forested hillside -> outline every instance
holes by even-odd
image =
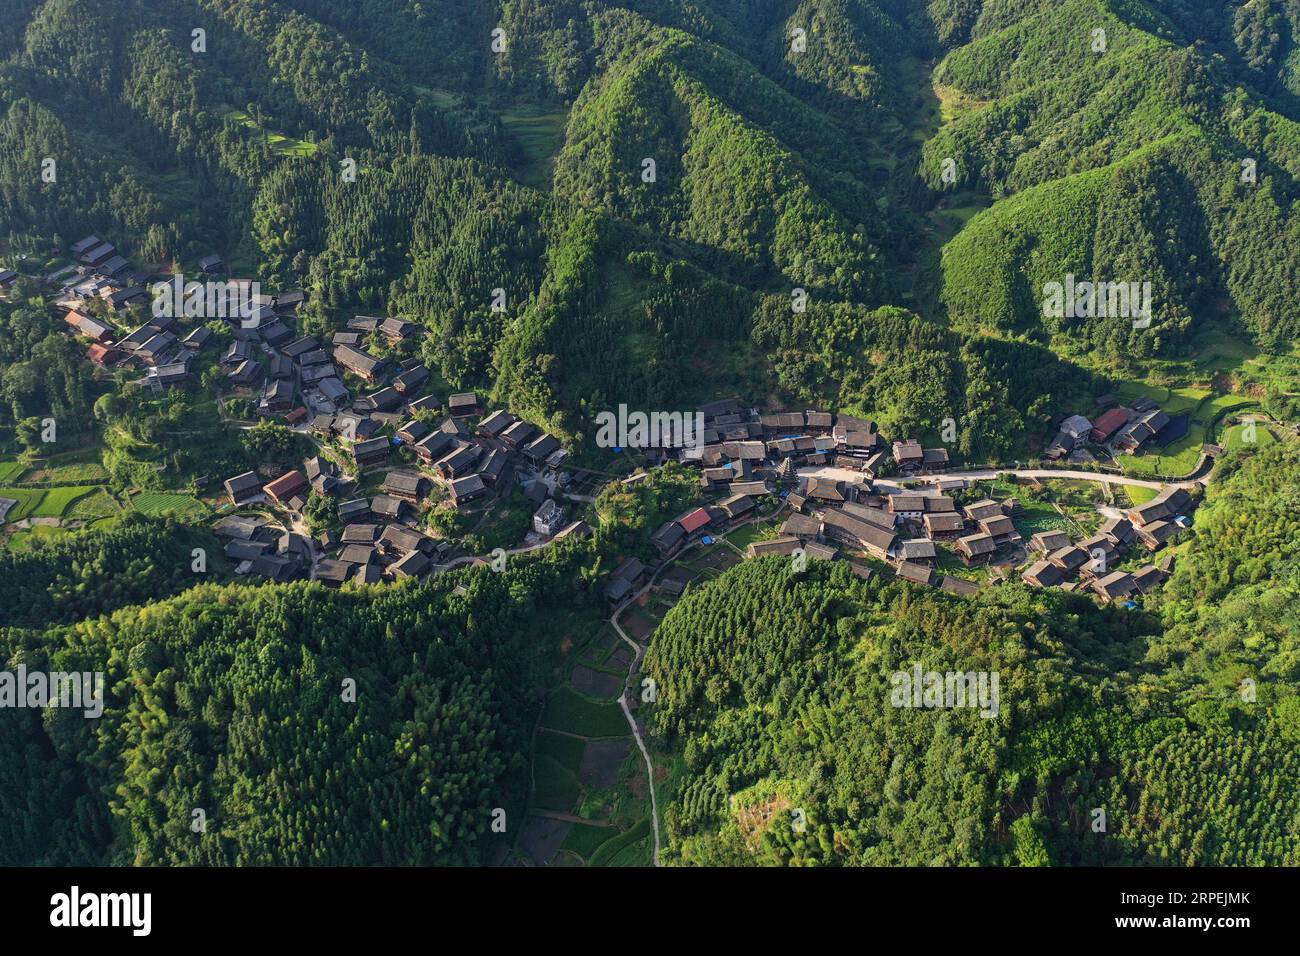
[[[127,0],[110,15],[85,0],[22,3],[0,47],[0,203],[15,250],[99,230],[144,262],[186,267],[211,250],[267,282],[309,289],[309,328],[326,332],[350,311],[395,313],[430,327],[426,356],[451,388],[478,388],[572,439],[586,434],[593,409],[615,402],[684,404],[724,392],[770,392],[932,430],[942,418],[967,419],[963,452],[995,458],[1092,384],[1087,376],[1186,353],[1207,329],[1243,335],[1264,351],[1291,348],[1299,162],[1293,4],[1168,0],[1008,4],[973,0],[862,0],[794,3],[658,2],[492,5],[194,0]],[[825,368],[828,317],[890,306],[936,328],[889,389],[872,380],[895,356],[870,350]],[[1153,322],[1043,316],[1042,286],[1065,276],[1152,284]],[[994,340],[1030,343],[1084,366],[1010,384]],[[942,400],[918,417],[918,375],[949,383]],[[45,158],[55,160],[55,181],[41,178]],[[808,311],[790,308],[799,289]]]
[[[1071,0],[1065,3],[985,4],[969,31],[969,42],[952,50],[934,72],[937,85],[970,105],[926,145],[923,173],[933,186],[940,183],[942,161],[954,159],[961,185],[976,186],[999,199],[944,250],[944,300],[956,324],[1043,336],[1062,335],[1110,356],[1176,354],[1202,325],[1225,312],[1240,318],[1257,340],[1276,349],[1295,339],[1298,330],[1288,300],[1300,266],[1295,239],[1299,234],[1300,128],[1294,95],[1264,82],[1272,96],[1254,88],[1260,78],[1197,45],[1206,22],[1220,25],[1227,9],[1237,6],[1236,35],[1221,45],[1242,53],[1253,45],[1245,25],[1264,4],[1102,2]],[[1045,320],[1039,311],[1042,285],[1069,273],[1102,281],[1151,281],[1154,305],[1151,329],[1135,329],[1124,318]]]
[[[1300,485],[1300,453],[1294,443],[1256,454],[1213,490],[1161,608],[1148,613],[1098,607],[1082,596],[1009,587],[964,600],[902,583],[862,582],[843,566],[815,563],[798,575],[780,558],[750,561],[686,597],[661,624],[646,663],[659,688],[653,723],[682,755],[686,774],[665,817],[673,862],[696,865],[785,863],[850,865],[1069,864],[1296,865],[1300,808],[1295,741],[1300,740],[1297,639],[1300,634],[1300,526],[1292,513]],[[926,671],[996,671],[1000,678],[1000,708],[993,718],[976,709],[919,709],[893,705],[891,675],[918,664]]]
[[[206,573],[217,574],[220,547],[214,535],[167,520],[159,521],[132,514],[118,527],[104,532],[70,537],[33,552],[0,551],[0,605],[7,609],[4,624],[27,627],[70,622],[107,613],[124,606],[157,599],[200,583]]]
[[[764,411],[814,409],[871,419],[885,438],[945,446],[954,467],[1003,467],[1036,456],[1067,416],[1178,387],[1186,455],[1227,446],[1165,586],[1127,607],[1009,582],[964,598],[819,561],[796,576],[777,558],[752,559],[686,594],[657,626],[644,664],[660,695],[640,712],[676,775],[660,804],[667,863],[845,865],[1300,864],[1300,562],[1300,456],[1286,421],[1300,405],[1300,1],[1286,0],[8,0],[0,17],[0,273],[16,272],[0,300],[0,445],[18,475],[36,459],[43,419],[54,419],[72,472],[86,465],[122,501],[44,541],[24,515],[27,552],[0,552],[0,666],[105,672],[104,717],[0,707],[0,864],[480,864],[503,858],[491,814],[523,817],[533,728],[572,614],[610,616],[599,588],[620,557],[659,558],[649,534],[701,502],[696,472],[669,467],[634,485],[592,463],[596,414],[618,406],[680,412],[729,395]],[[326,343],[357,315],[406,318],[427,333],[391,343],[390,355],[429,367],[420,426],[442,426],[429,408],[463,390],[551,435],[584,469],[570,506],[596,533],[527,557],[502,576],[476,567],[395,586],[237,585],[195,577],[191,549],[219,547],[195,524],[121,517],[149,490],[198,501],[249,468],[296,469],[308,458],[306,425],[249,425],[258,396],[225,403],[216,355],[184,390],[133,388],[148,378],[93,365],[53,301],[70,244],[91,233],[111,242],[140,274],[197,274],[206,255],[275,292],[303,289],[305,302],[279,317]],[[910,667],[1000,674],[998,714],[892,706],[891,676]],[[1045,288],[1068,279],[1151,286],[1151,316],[1050,315]],[[531,524],[533,504],[513,515],[439,513],[477,543]],[[1233,447],[1227,412],[1265,405],[1269,446]],[[389,490],[358,467],[358,496]],[[1053,501],[1050,528],[1075,520]],[[1109,485],[1104,508],[1128,506]]]
[[[485,570],[461,574],[462,594],[449,577],[427,587],[364,588],[340,593],[304,583],[256,589],[202,585],[174,598],[47,630],[0,629],[0,656],[9,668],[104,672],[104,716],[91,721],[70,710],[0,709],[0,858],[14,864],[475,864],[493,860],[493,811],[505,810],[506,836],[497,832],[497,850],[510,845],[526,793],[528,739],[537,714],[537,670],[558,640],[548,609],[582,602],[567,561],[537,561],[503,576]]]

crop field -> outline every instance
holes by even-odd
[[[590,737],[622,736],[628,733],[628,725],[618,704],[593,701],[564,686],[552,695],[548,701],[543,720],[543,726]]]
[[[99,462],[71,462],[64,464],[47,464],[26,475],[26,480],[30,482],[75,484],[100,481],[108,477],[107,472]]]
[[[779,527],[774,522],[756,522],[745,525],[729,533],[725,537],[727,541],[737,548],[744,550],[755,541],[768,539],[776,536]]]
[[[1129,500],[1133,506],[1140,506],[1154,499],[1159,492],[1156,489],[1143,486],[1127,486],[1124,490]]]
[[[42,499],[32,512],[32,517],[63,517],[76,502],[99,490],[98,486],[65,486],[45,490]]]
[[[1235,425],[1226,430],[1221,442],[1227,451],[1231,453],[1242,449],[1257,450],[1264,448],[1276,442],[1276,438],[1264,422],[1257,422],[1254,429],[1253,443],[1245,441],[1247,434],[1247,428],[1245,424]]]
[[[305,157],[314,154],[318,148],[316,144],[294,138],[278,132],[268,131],[244,110],[233,109],[226,112],[226,115],[247,128],[263,134],[265,140],[274,151],[285,156]]]
[[[159,492],[142,492],[131,498],[132,504],[139,512],[153,516],[174,513],[181,517],[200,518],[208,515],[209,509],[205,504],[193,496],[181,493]]]
[[[526,107],[506,110],[500,114],[502,125],[518,144],[525,160],[524,179],[527,184],[539,188],[545,187],[550,183],[553,159],[563,144],[568,113],[561,111],[549,111]]]
[[[537,806],[545,809],[563,812],[572,810],[583,790],[575,774],[550,757],[544,754],[537,754],[533,765],[534,791],[534,801]]]
[[[70,518],[90,520],[116,515],[121,511],[120,506],[106,490],[100,488],[75,501],[66,516]]]
[[[590,860],[600,846],[620,833],[617,829],[606,826],[596,826],[584,824],[574,824],[570,830],[563,844],[563,849],[574,853],[585,860]]]
[[[18,502],[11,508],[6,517],[7,522],[18,521],[31,516],[34,510],[39,507],[45,495],[45,491],[40,489],[12,488],[0,488],[0,498],[9,498],[14,499]]]
[[[539,755],[545,755],[560,764],[573,773],[577,773],[581,765],[585,742],[580,738],[548,731],[543,729],[538,734],[534,751]]]
[[[622,867],[627,866],[647,866],[651,861],[652,838],[649,819],[643,819],[630,829],[601,844],[588,860],[588,865],[593,867],[606,866]]]
[[[1120,455],[1119,463],[1124,472],[1129,475],[1176,477],[1190,473],[1196,466],[1204,443],[1212,440],[1214,424],[1232,410],[1256,405],[1251,400],[1238,395],[1216,395],[1209,390],[1190,387],[1172,389],[1148,386],[1137,382],[1123,382],[1116,390],[1122,401],[1129,402],[1143,395],[1150,397],[1170,416],[1185,414],[1190,418],[1188,433],[1165,447],[1141,451],[1134,456]]]
[[[1078,533],[1072,522],[1049,505],[1038,503],[1027,503],[1024,507],[1024,515],[1015,519],[1014,524],[1023,536],[1027,538],[1038,533],[1055,530],[1059,530],[1071,534]]]

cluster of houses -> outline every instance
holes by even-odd
[[[260,331],[254,326],[260,316],[255,313],[243,335],[239,333],[221,360],[235,384],[261,387],[258,413],[265,417],[281,415],[292,425],[311,420],[319,432],[322,422],[345,411],[363,419],[375,413],[379,425],[420,409],[437,406],[434,398],[417,399],[417,394],[430,378],[428,370],[419,359],[410,359],[396,365],[365,350],[364,336],[381,327],[391,344],[416,335],[418,327],[404,320],[358,316],[349,321],[349,331],[336,333],[328,346],[313,336],[278,336],[272,341],[260,330],[270,360],[265,373],[254,359],[254,342]],[[344,380],[350,374],[367,386],[373,386],[368,393],[354,396]],[[302,395],[302,405],[295,400],[297,393]]]
[[[494,488],[509,488],[516,471],[522,467],[539,473],[560,463],[567,454],[558,439],[534,424],[503,410],[494,411],[481,419],[472,430],[462,420],[482,413],[479,400],[475,393],[462,393],[448,398],[450,417],[436,431],[418,422],[408,423],[398,436],[410,444],[417,458],[445,487],[449,498],[457,508],[485,495]]]
[[[233,564],[238,574],[258,577],[277,582],[286,582],[305,577],[311,568],[312,545],[306,537],[278,526],[261,517],[233,515],[221,518],[214,525],[213,531],[224,542],[223,553]]]
[[[926,521],[927,496],[877,496],[871,493],[872,479],[887,473],[908,476],[941,474],[949,464],[946,449],[925,449],[915,440],[886,443],[871,420],[813,410],[758,414],[729,399],[708,404],[699,410],[704,426],[701,443],[683,451],[682,460],[700,464],[702,489],[722,496],[717,502],[688,510],[655,530],[651,542],[665,561],[688,546],[753,518],[762,499],[798,482],[798,467],[832,464],[863,474],[858,483],[809,478],[802,491],[786,490],[785,497],[793,512],[776,539],[752,543],[750,555],[789,554],[800,548],[810,558],[835,559],[836,541],[886,560],[897,560],[904,573],[917,573],[936,557],[932,542],[903,536]],[[625,599],[638,582],[616,571],[608,583],[605,594],[615,604]],[[930,518],[939,529],[958,530],[940,516],[942,502],[953,512],[952,498],[934,496]],[[954,581],[947,587],[965,592],[965,582]],[[865,565],[854,565],[861,574],[870,573]],[[964,482],[952,481],[951,487],[964,487]]]
[[[447,544],[428,537],[409,523],[415,512],[403,510],[401,500],[377,495],[372,501],[364,499],[350,503],[349,520],[341,532],[327,531],[313,539],[284,529],[260,516],[230,515],[215,522],[214,532],[225,541],[224,554],[235,566],[236,573],[282,582],[309,576],[314,565],[314,578],[333,588],[349,581],[366,583],[422,576],[432,571],[434,564],[447,550]]]
[[[343,532],[326,531],[317,536],[314,543],[306,542],[307,568],[317,553],[333,556],[315,562],[315,578],[335,587],[350,579],[370,584],[382,578],[418,577],[430,571],[435,560],[446,552],[448,546],[415,530],[421,514],[415,504],[428,485],[428,478],[405,471],[393,471],[386,475],[381,495],[340,501],[336,506]],[[319,455],[307,461],[303,470],[294,470],[268,483],[251,471],[225,481],[225,489],[232,503],[241,506],[268,500],[291,511],[301,511],[311,490],[323,495],[341,495],[351,484],[332,461]],[[265,519],[235,515],[220,519],[215,526],[219,535],[224,528],[268,527]],[[264,576],[265,565],[255,565],[236,571]],[[227,558],[239,558],[227,546]]]
[[[416,465],[390,470],[384,479],[384,490],[417,506],[428,496],[435,483],[442,485],[453,506],[463,507],[497,489],[510,488],[518,472],[527,469],[537,473],[558,464],[566,455],[558,440],[527,421],[500,410],[490,413],[472,427],[464,419],[481,411],[476,394],[464,393],[450,397],[451,413],[436,428],[415,417],[403,423],[392,438],[380,432],[384,421],[375,415],[365,415],[354,409],[329,416],[319,415],[310,423],[310,431],[323,438],[333,438],[348,443],[358,473],[389,466],[394,448],[406,444],[415,455]],[[319,456],[306,462],[306,472],[294,470],[268,483],[251,470],[224,482],[232,504],[244,504],[264,495],[292,511],[301,511],[310,482],[319,495],[335,493],[340,484],[335,463]],[[552,508],[537,516],[544,523],[554,520]],[[334,474],[326,476],[323,469],[334,469]]]
[[[976,583],[936,573],[939,540],[946,542],[967,567],[992,563],[1002,557],[1022,561],[1026,547],[1013,519],[1024,511],[1017,498],[979,500],[959,506],[949,493],[968,487],[964,479],[941,477],[949,462],[945,449],[926,449],[913,439],[885,444],[871,421],[812,411],[755,415],[728,399],[702,408],[705,425],[703,446],[686,452],[682,459],[700,463],[702,487],[721,496],[717,502],[688,510],[656,530],[651,541],[665,561],[686,547],[752,518],[764,495],[783,494],[790,511],[775,538],[750,543],[748,556],[803,554],[806,558],[835,560],[841,547],[892,565],[899,578],[965,595],[976,591]],[[1105,602],[1139,594],[1161,582],[1165,573],[1153,565],[1134,572],[1107,572],[1130,544],[1156,551],[1185,524],[1193,501],[1184,489],[1170,488],[1122,518],[1109,519],[1094,536],[1076,544],[1060,531],[1034,535],[1029,548],[1042,557],[1021,575],[1029,584],[1090,588]],[[1094,424],[1084,419],[1062,422],[1063,434],[1083,440],[1114,437],[1119,428],[1137,423],[1164,424],[1140,401],[1131,408],[1117,408]],[[611,576],[605,593],[615,605],[633,593],[648,571],[639,562],[627,561]],[[874,479],[886,475],[938,475],[924,493],[901,490],[877,494]],[[799,478],[797,466],[831,464],[863,475],[851,481],[813,475]],[[869,568],[851,560],[857,573],[867,577]],[[1110,434],[1092,432],[1099,425]],[[1111,427],[1123,415],[1123,425]]]
[[[415,463],[388,469],[380,486],[382,493],[370,499],[347,499],[346,491],[355,485],[332,459],[319,455],[269,482],[253,470],[224,481],[226,496],[237,507],[268,501],[290,512],[301,513],[311,492],[335,498],[338,517],[344,528],[341,554],[317,565],[316,578],[341,584],[341,565],[356,564],[363,580],[393,572],[398,576],[419,576],[428,572],[447,544],[422,535],[417,547],[398,553],[398,544],[409,542],[435,484],[443,486],[448,500],[457,508],[512,487],[517,477],[527,477],[528,498],[537,508],[532,520],[534,533],[549,538],[567,531],[564,509],[554,499],[544,474],[566,456],[560,442],[531,423],[503,411],[493,411],[471,426],[467,419],[481,415],[482,407],[476,393],[461,393],[448,400],[451,412],[436,428],[415,417],[404,422],[393,437],[380,433],[382,421],[353,409],[312,420],[311,431],[349,443],[357,473],[389,467],[394,448],[406,444],[414,453]],[[384,541],[385,528],[378,521],[406,528],[392,541]],[[320,550],[329,553],[337,542],[327,532],[319,540]],[[367,541],[353,540],[373,527],[374,535]]]
[[[518,457],[538,468],[556,465],[565,455],[558,439],[534,425],[503,411],[493,412],[471,429],[465,421],[482,415],[484,409],[477,393],[456,393],[447,398],[448,418],[436,429],[414,418],[419,412],[439,410],[443,404],[433,396],[420,394],[431,377],[427,367],[417,358],[395,364],[366,350],[365,337],[376,331],[393,344],[420,334],[420,326],[400,319],[357,316],[349,321],[347,330],[334,334],[329,349],[313,336],[303,336],[282,347],[286,384],[284,389],[266,388],[260,408],[266,414],[285,413],[291,424],[306,420],[310,434],[349,443],[357,468],[362,471],[388,464],[393,444],[409,446],[433,479],[446,485],[450,498],[458,507],[490,493],[494,486],[508,487],[512,474],[510,466]],[[343,382],[346,374],[374,387],[355,397]],[[293,409],[292,379],[296,377],[307,408]],[[395,443],[379,433],[387,424],[397,429]]]
[[[358,499],[340,504],[339,513],[343,523],[341,532],[325,531],[317,538],[320,551],[330,556],[317,561],[314,577],[328,586],[339,586],[348,581],[363,583],[424,577],[435,570],[435,565],[447,552],[448,544],[422,533],[415,525],[419,515],[406,498],[388,493],[369,499]]]
[[[1067,590],[1086,589],[1106,603],[1131,599],[1147,592],[1162,582],[1171,564],[1169,554],[1162,563],[1145,565],[1132,572],[1115,569],[1128,550],[1141,548],[1149,552],[1157,552],[1180,530],[1186,526],[1193,503],[1191,496],[1182,488],[1167,488],[1146,504],[1131,508],[1121,517],[1108,518],[1094,536],[1075,543],[1062,531],[1042,532],[1031,537],[1031,549],[1041,557],[1021,574],[1026,583],[1043,587],[1059,586]]]
[[[883,495],[874,493],[869,483],[851,484],[842,481],[811,477],[802,491],[789,493],[787,500],[793,510],[782,526],[778,538],[751,546],[755,553],[790,551],[798,547],[811,556],[821,556],[818,549],[833,541],[892,565],[899,577],[916,583],[937,586],[956,594],[973,593],[975,584],[934,572],[938,556],[937,540],[949,540],[966,566],[989,563],[1001,549],[1018,545],[1021,539],[1011,518],[1020,508],[1015,498],[1000,503],[985,499],[962,507],[943,491],[966,487],[963,481],[953,480],[933,494],[896,493]]]
[[[1098,402],[1106,409],[1094,422],[1079,414],[1066,417],[1057,423],[1057,434],[1044,453],[1044,457],[1051,460],[1092,461],[1086,447],[1090,444],[1107,448],[1114,454],[1135,454],[1147,443],[1166,445],[1186,434],[1188,426],[1187,416],[1170,417],[1149,397],[1140,397],[1127,406],[1119,405],[1113,396],[1103,396]]]
[[[201,321],[187,330],[180,329],[177,314],[152,314],[148,321],[123,334],[119,326],[130,319],[133,307],[151,302],[150,284],[168,278],[138,271],[109,243],[91,235],[70,246],[80,265],[64,282],[57,304],[64,309],[64,321],[72,335],[90,340],[87,357],[97,365],[108,367],[127,363],[144,373],[138,383],[163,391],[191,380],[194,358],[214,335]],[[258,385],[264,377],[261,365],[254,360],[254,346],[260,346],[272,360],[272,372],[276,371],[274,348],[294,337],[287,323],[304,300],[304,293],[292,290],[273,295],[251,294],[251,280],[233,280],[227,284],[236,299],[242,284],[253,307],[251,315],[227,314],[220,316],[232,326],[238,348],[228,353],[222,363],[233,383],[242,386]],[[225,269],[219,256],[207,256],[198,263],[204,273],[217,273]],[[284,391],[285,374],[273,375],[274,387]],[[98,314],[112,315],[117,321],[101,319]]]
[[[740,480],[793,479],[797,467],[833,463],[874,476],[890,473],[909,475],[941,473],[948,465],[948,452],[943,448],[923,449],[915,439],[886,444],[873,421],[852,416],[812,410],[759,414],[743,407],[735,398],[706,404],[698,411],[703,423],[702,439],[680,453],[683,460],[701,465],[705,488]]]
[[[692,510],[666,523],[655,532],[651,540],[663,558],[670,558],[689,543],[752,517],[762,497],[774,494],[778,484],[794,482],[798,466],[837,463],[871,475],[883,472],[891,463],[890,453],[873,422],[845,415],[837,416],[820,411],[782,412],[760,415],[731,398],[708,404],[698,411],[704,426],[700,441],[680,452],[683,461],[701,466],[701,489],[721,495],[719,502]]]
[[[404,503],[415,513],[436,482],[458,508],[511,486],[517,475],[540,475],[566,457],[560,441],[542,428],[501,410],[486,414],[476,393],[453,394],[447,401],[449,416],[436,428],[422,420],[418,413],[443,407],[439,399],[421,394],[431,375],[419,358],[396,363],[368,351],[367,343],[377,334],[393,345],[417,337],[423,330],[417,324],[394,317],[356,315],[326,343],[313,336],[295,336],[290,324],[305,296],[298,290],[265,296],[249,288],[250,308],[222,316],[232,327],[233,339],[217,361],[238,394],[256,397],[258,415],[281,418],[319,438],[337,441],[349,450],[357,473],[390,466],[394,446],[409,445],[416,463],[387,473],[379,499],[382,512],[390,499]],[[64,286],[65,320],[72,334],[91,339],[90,359],[104,366],[128,362],[146,372],[142,382],[160,390],[190,380],[194,357],[212,339],[212,330],[202,323],[184,333],[172,315],[156,316],[124,336],[88,302],[103,298],[112,314],[128,315],[131,307],[152,298],[144,283],[159,278],[134,272],[112,246],[91,235],[71,247],[83,266]],[[333,461],[319,456],[269,482],[252,470],[225,481],[226,496],[236,505],[268,500],[292,512],[302,512],[308,493],[339,495],[349,484]],[[533,530],[540,535],[554,535],[564,528],[565,510],[550,496],[549,485],[533,481],[544,493],[534,498]],[[199,263],[204,272],[221,272],[225,266],[216,256]],[[342,502],[340,514],[355,514],[358,502]],[[413,557],[398,573],[405,573],[421,563]],[[263,562],[255,566],[268,571],[275,562]],[[242,280],[231,280],[224,286],[237,287]]]

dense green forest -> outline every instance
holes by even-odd
[[[68,623],[106,613],[127,605],[147,602],[186,589],[220,572],[220,545],[214,536],[169,520],[153,520],[132,513],[113,530],[63,537],[40,549],[28,552],[0,551],[0,603],[7,609],[3,624],[32,628],[55,623]]]
[[[1297,742],[1300,738],[1300,527],[1293,510],[1300,488],[1300,451],[1293,442],[1233,464],[1198,515],[1198,530],[1159,606],[1138,612],[1096,605],[1087,597],[1008,585],[966,600],[900,582],[858,579],[843,565],[816,563],[797,575],[785,559],[750,560],[685,597],[657,630],[646,666],[660,689],[653,724],[684,761],[684,778],[665,814],[672,862],[689,865],[746,864],[844,865],[1073,864],[1288,865],[1300,864]],[[920,709],[893,705],[891,675],[919,664],[925,671],[998,672],[1001,707],[991,719],[976,709]]]
[[[1179,0],[1000,3],[966,0],[808,0],[795,4],[660,0],[512,5],[254,0],[126,0],[109,15],[86,0],[24,2],[0,37],[0,205],[11,249],[36,253],[96,230],[144,263],[190,265],[209,251],[271,283],[309,289],[308,329],[327,332],[351,311],[389,311],[430,327],[425,354],[450,388],[479,388],[571,439],[586,435],[593,410],[617,401],[684,404],[721,393],[762,391],[849,410],[922,431],[945,416],[964,421],[963,453],[996,459],[1109,371],[1131,372],[1147,359],[1187,356],[1207,330],[1242,336],[1265,352],[1287,351],[1297,332],[1288,295],[1299,266],[1296,8],[1283,0],[1232,4]],[[1152,323],[1044,316],[1042,286],[1065,277],[1152,284]],[[890,348],[826,357],[847,316],[869,316],[888,306],[882,335],[898,322],[933,324],[924,351],[899,360]],[[61,359],[30,344],[9,381],[0,427],[13,428],[31,405],[78,403],[80,385],[34,385]],[[1000,342],[1043,350],[1042,362],[1008,382]],[[55,161],[55,181],[42,179],[43,160]]]
[[[574,578],[571,554],[531,562],[499,575],[485,569],[445,576],[434,585],[360,588],[337,592],[307,583],[257,588],[203,584],[172,598],[46,629],[0,628],[0,654],[10,668],[104,673],[104,716],[89,721],[73,710],[0,709],[0,856],[5,864],[471,864],[489,862],[513,841],[526,794],[528,740],[539,702],[533,688],[558,637],[556,609],[588,600],[586,586]],[[126,589],[137,579],[133,568],[104,571]],[[505,832],[491,829],[497,808],[505,811]]]
[[[153,394],[88,363],[41,280],[68,264],[68,243],[96,233],[145,270],[197,271],[199,258],[218,252],[236,275],[307,292],[295,329],[327,338],[356,314],[402,316],[429,331],[401,355],[427,362],[438,394],[471,389],[555,434],[581,458],[597,413],[619,404],[677,411],[730,394],[767,408],[819,408],[872,418],[887,437],[934,440],[949,418],[958,424],[954,461],[1007,463],[1042,444],[1055,419],[1134,379],[1232,390],[1293,419],[1298,405],[1296,280],[1300,273],[1300,3],[1295,0],[234,0],[10,0],[0,21],[0,267],[21,273],[0,299],[0,450],[32,450],[48,417],[69,449],[91,449],[119,497],[304,460],[305,440],[279,425],[227,429],[212,400],[221,372],[203,355],[196,388]],[[750,561],[688,594],[661,622],[645,664],[661,693],[647,712],[654,744],[681,772],[663,810],[666,862],[681,864],[1299,864],[1300,456],[1288,441],[1221,461],[1167,586],[1130,611],[1013,583],[963,599],[819,561],[797,576],[775,558]],[[620,556],[657,557],[648,535],[699,498],[695,472],[669,467],[637,486],[610,485],[592,502],[592,542],[550,549],[500,575],[473,568],[394,588],[231,585],[204,528],[134,517],[0,556],[0,666],[102,670],[108,678],[103,719],[0,708],[0,864],[475,864],[502,858],[492,811],[522,817],[532,725],[569,613],[605,611],[599,583]],[[999,672],[999,714],[891,707],[891,675],[916,663],[928,670]],[[1151,284],[1151,320],[1049,315],[1043,288],[1066,279]],[[190,561],[197,546],[215,557],[199,581]]]

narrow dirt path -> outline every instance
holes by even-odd
[[[639,666],[645,652],[645,648],[628,636],[616,620],[621,613],[653,585],[653,577],[651,582],[626,603],[620,606],[610,618],[610,622],[618,634],[634,651],[634,658],[629,667],[623,690],[619,697],[619,703],[634,738],[645,760],[652,813],[652,828],[654,839],[653,862],[657,868],[660,864],[660,856],[661,846],[653,763],[636,720],[627,703],[627,694],[631,688],[634,675],[639,672]]]
[[[607,820],[589,819],[569,813],[537,808],[531,811],[533,815],[571,823],[602,828],[615,828],[615,824]]]

